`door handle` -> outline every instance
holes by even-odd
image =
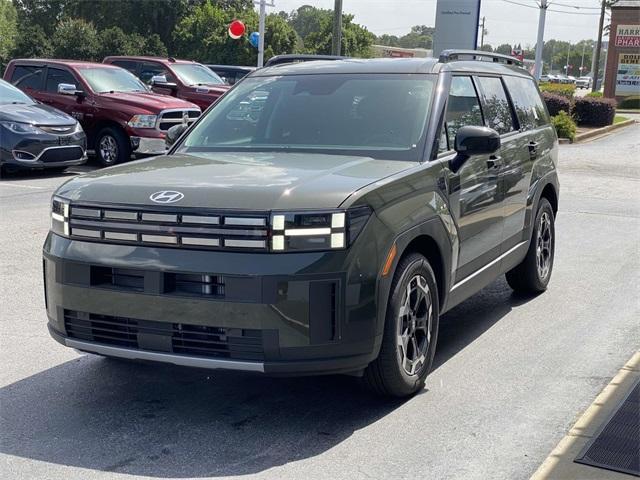
[[[495,169],[500,167],[501,165],[501,156],[491,155],[487,161],[487,167],[490,169]]]

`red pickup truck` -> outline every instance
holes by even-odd
[[[230,87],[215,73],[205,66],[196,62],[171,58],[130,56],[110,56],[103,59],[104,63],[118,66],[126,69],[135,75],[152,88],[153,92],[174,96],[194,103],[204,110],[226,92]]]
[[[4,74],[4,79],[13,84],[38,101],[56,108],[74,117],[80,122],[88,137],[88,148],[94,150],[101,164],[107,166],[126,161],[131,158],[131,154],[160,154],[165,152],[166,131],[172,126],[182,123],[188,124],[200,117],[201,111],[197,105],[183,100],[151,92],[141,81],[129,72],[116,66],[78,61],[30,59],[17,59],[10,62]]]

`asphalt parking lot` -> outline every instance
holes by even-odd
[[[578,145],[562,145],[560,157],[561,192],[555,269],[549,290],[536,298],[516,297],[502,278],[443,317],[434,370],[424,391],[408,401],[385,401],[369,397],[345,377],[271,379],[253,375],[123,363],[76,353],[54,342],[48,335],[42,297],[41,246],[47,231],[49,199],[54,189],[71,175],[25,174],[0,182],[0,475],[4,478],[93,479],[144,477],[161,478],[207,478],[242,477],[282,479],[448,478],[483,479],[528,479],[581,413],[638,348],[640,336],[640,166],[640,124],[633,125],[604,138]]]

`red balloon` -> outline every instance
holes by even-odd
[[[244,35],[246,28],[243,22],[239,20],[234,20],[229,26],[228,31],[230,37],[234,39],[238,39]]]

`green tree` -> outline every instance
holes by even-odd
[[[138,53],[132,48],[131,39],[120,27],[112,27],[102,30],[98,35],[98,43],[97,58],[100,59],[110,55],[130,55]]]
[[[227,31],[229,23],[237,18],[241,18],[247,26],[247,33],[258,30],[258,16],[253,8],[238,10],[231,8],[224,9],[217,2],[209,0],[203,2],[192,9],[191,13],[183,18],[176,27],[173,39],[176,56],[188,58],[193,58],[206,63],[214,63],[254,65],[257,61],[257,50],[248,42],[248,35],[236,40],[230,38]],[[266,17],[265,32],[265,58],[278,54],[293,53],[296,47],[297,37],[292,27],[279,14],[271,14]],[[243,7],[241,2],[238,6]]]
[[[43,29],[40,25],[27,25],[21,26],[20,33],[16,39],[15,48],[11,57],[18,58],[45,58],[53,56],[53,45]]]
[[[4,67],[4,66],[8,61],[14,49],[17,33],[17,12],[10,0],[0,0],[0,72]]]
[[[480,48],[480,50],[488,52],[493,52],[493,49],[491,45],[486,43]]]
[[[306,5],[291,13],[289,22],[301,38],[302,42],[302,52],[316,54],[331,54],[331,48],[333,11]],[[343,13],[343,33],[341,54],[356,57],[367,57],[371,55],[370,48],[376,37],[364,27],[353,22],[353,15]]]
[[[495,48],[495,52],[500,54],[511,55],[513,49],[512,45],[508,44],[502,44]]]
[[[166,46],[158,34],[155,33],[150,35],[145,39],[144,43],[144,47],[141,53],[143,55],[168,57],[168,51]]]
[[[21,28],[25,28],[39,26],[47,36],[52,36],[58,23],[63,17],[63,13],[74,0],[13,0],[18,13],[18,18]]]
[[[59,58],[83,60],[98,60],[98,34],[93,24],[80,19],[68,19],[60,22],[53,36],[54,55]]]

